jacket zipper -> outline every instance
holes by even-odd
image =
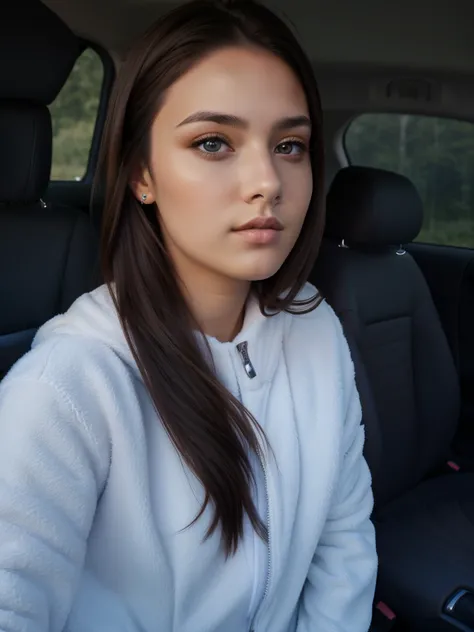
[[[269,591],[271,572],[271,540],[270,517],[270,500],[268,490],[268,476],[264,458],[259,443],[257,449],[258,456],[263,471],[267,513],[266,511],[267,534],[268,539],[267,546],[267,573],[264,593],[250,626],[250,632],[255,632],[255,623],[264,603]],[[237,345],[237,350],[241,358],[245,372],[250,379],[256,378],[256,372],[250,359],[248,351],[248,342],[245,341]],[[238,397],[242,404],[242,395],[240,385],[237,378]]]
[[[258,454],[264,475],[264,481],[266,500],[267,511],[266,515],[267,529],[267,535],[268,539],[267,546],[267,573],[264,594],[256,611],[250,627],[250,632],[255,632],[255,623],[269,592],[271,572],[271,540],[270,517],[270,500],[268,490],[268,477],[264,459],[260,446],[258,446]]]
[[[256,372],[250,360],[248,350],[248,342],[244,341],[244,342],[238,344],[237,349],[241,357],[244,369],[248,377],[252,379],[256,377]]]

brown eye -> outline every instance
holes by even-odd
[[[303,154],[306,150],[306,146],[300,141],[284,141],[277,146],[275,152],[284,155],[293,156],[297,156]]]

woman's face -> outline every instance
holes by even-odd
[[[255,48],[233,47],[220,50],[207,57],[171,86],[152,127],[150,171],[145,171],[136,189],[137,197],[147,193],[147,203],[156,202],[165,244],[185,285],[203,274],[220,280],[247,282],[266,279],[276,273],[290,253],[300,232],[312,194],[312,175],[308,150],[311,129],[305,94],[293,71],[276,56]],[[249,222],[255,222],[255,228],[244,229]]]

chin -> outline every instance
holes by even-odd
[[[250,276],[247,280],[251,282],[255,282],[264,281],[272,277],[277,271],[273,272],[264,274],[255,274]]]
[[[241,275],[242,280],[246,280],[252,282],[263,281],[271,277],[276,274],[281,267],[285,261],[279,261],[277,265],[273,261],[273,265],[269,263],[266,265],[253,266],[249,266],[246,270],[241,270]]]
[[[244,282],[258,282],[266,280],[275,275],[280,269],[284,263],[287,257],[286,249],[266,249],[265,253],[263,249],[259,252],[248,252],[243,256],[239,253],[233,256],[229,253],[226,253],[226,260],[220,259],[222,263],[220,269],[220,273],[231,279]],[[213,261],[213,267],[217,272],[219,269]]]

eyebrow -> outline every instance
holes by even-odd
[[[246,120],[234,115],[208,111],[201,111],[192,114],[182,121],[177,127],[200,122],[209,122],[239,128],[247,128],[249,124]],[[283,118],[277,121],[273,126],[274,131],[283,131],[299,127],[306,127],[310,129],[312,127],[310,119],[304,115],[298,115]]]

